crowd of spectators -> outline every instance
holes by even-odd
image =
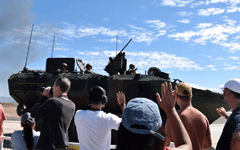
[[[191,102],[193,97],[192,88],[189,84],[182,82],[178,83],[173,90],[172,84],[166,82],[161,85],[161,95],[156,93],[157,104],[149,98],[139,97],[133,98],[126,103],[125,94],[120,91],[116,94],[118,104],[122,111],[122,118],[110,113],[106,113],[102,110],[108,101],[106,90],[99,86],[94,87],[89,90],[87,101],[90,107],[90,110],[77,110],[75,114],[75,105],[67,96],[71,83],[69,79],[60,77],[55,81],[53,89],[53,95],[50,95],[51,86],[44,89],[41,99],[36,103],[31,112],[24,113],[21,117],[21,121],[22,131],[15,131],[12,136],[13,149],[26,149],[31,150],[35,149],[50,150],[58,150],[67,149],[69,140],[68,131],[70,124],[73,118],[75,124],[79,142],[79,146],[81,150],[95,149],[100,150],[109,150],[111,143],[111,129],[118,130],[117,145],[117,150],[132,150],[136,149],[149,150],[172,150],[176,149],[183,150],[195,150],[210,149],[212,145],[210,129],[208,120],[205,115],[192,106]],[[233,79],[226,82],[222,88],[223,92],[224,100],[232,109],[232,113],[229,117],[223,107],[215,109],[219,114],[227,119],[227,120],[220,138],[217,144],[216,150],[235,150],[240,149],[240,79]],[[35,118],[43,118],[41,132],[35,131]],[[164,126],[159,109],[161,107],[169,118]],[[2,125],[2,121],[6,119],[0,104],[1,117],[0,124],[0,134],[3,135]],[[175,107],[176,102],[180,106],[180,110],[177,111]],[[170,142],[174,142],[174,147],[169,147]]]

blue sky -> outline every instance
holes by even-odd
[[[56,36],[53,57],[69,57],[80,58],[86,63],[91,63],[93,66],[93,71],[103,75],[107,75],[104,69],[108,62],[108,58],[116,56],[116,36],[118,36],[118,42],[117,47],[118,51],[122,49],[129,40],[133,38],[132,42],[125,49],[128,64],[133,63],[138,69],[138,73],[144,74],[151,67],[157,67],[162,71],[169,73],[170,79],[178,79],[190,83],[193,87],[220,91],[218,87],[223,84],[228,80],[234,78],[239,78],[240,61],[239,54],[240,46],[239,39],[240,25],[239,20],[240,4],[240,0],[206,0],[202,1],[188,0],[124,0],[120,1],[108,0],[78,0],[62,1],[50,0],[46,1],[40,0],[4,0],[0,2],[0,49],[1,55],[0,61],[1,65],[0,96],[9,96],[7,80],[11,74],[16,73],[22,70],[25,64],[28,46],[32,25],[34,24],[32,39],[27,66],[28,69],[45,70],[46,58],[51,57],[53,37]]]

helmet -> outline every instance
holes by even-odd
[[[108,99],[106,95],[106,91],[101,87],[99,86],[95,86],[97,87],[92,87],[94,88],[90,89],[89,94],[87,99],[87,103],[90,104],[90,103],[97,104],[102,103],[104,106],[108,101]]]
[[[62,63],[62,67],[63,66],[67,67],[67,64],[66,63]]]
[[[135,68],[135,65],[134,64],[130,64],[129,67],[131,68]]]
[[[89,68],[89,66],[92,70],[92,65],[88,63],[86,66],[86,68]]]

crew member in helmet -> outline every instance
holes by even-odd
[[[61,68],[57,69],[57,72],[66,73],[69,71],[65,68],[67,68],[67,64],[66,63],[62,63],[61,66]]]
[[[84,73],[89,73],[94,74],[94,72],[90,69],[92,69],[92,65],[88,63],[86,66],[86,69]]]
[[[135,65],[134,64],[130,64],[129,67],[129,71],[128,69],[127,74],[130,74],[135,75],[136,73],[137,67],[135,70]]]
[[[74,120],[77,131],[80,148],[81,149],[92,149],[105,150],[110,149],[111,141],[111,130],[113,129],[118,130],[120,124],[122,120],[122,119],[115,115],[110,113],[105,113],[102,109],[106,104],[108,100],[106,95],[106,91],[101,87],[100,86],[96,86],[89,90],[87,101],[90,106],[91,106],[90,110],[78,110],[75,115]],[[123,112],[124,109],[126,104],[125,98],[125,94],[124,93],[119,91],[120,92],[116,93],[117,97],[118,104],[119,104]]]

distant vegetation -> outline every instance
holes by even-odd
[[[16,103],[16,101],[11,97],[0,97],[0,103]]]

